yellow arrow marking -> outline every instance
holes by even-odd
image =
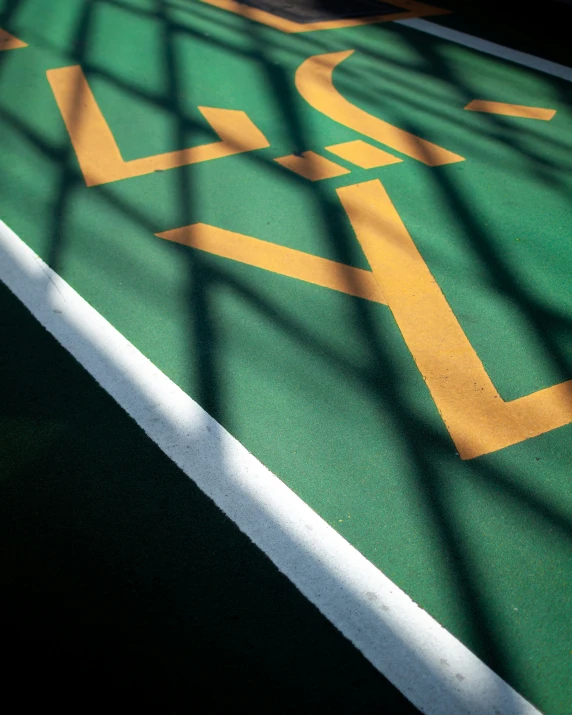
[[[0,51],[13,49],[24,48],[28,46],[27,43],[25,43],[1,28],[0,29]]]
[[[371,272],[349,266],[283,246],[205,224],[197,223],[187,226],[156,234],[159,237],[279,274],[376,302],[385,304],[383,294]]]
[[[243,111],[202,107],[198,108],[222,141],[124,162],[113,135],[98,105],[80,66],[48,70],[47,76],[68,132],[87,186],[93,186],[150,173],[265,148],[270,145],[266,138]]]
[[[338,195],[346,211],[374,274],[407,344],[462,458],[469,459],[509,446],[572,422],[572,379],[506,403],[497,391],[408,232],[381,182],[374,180],[337,189]]]
[[[406,155],[430,166],[438,166],[463,161],[464,158],[437,145],[416,136],[372,115],[356,106],[344,98],[335,88],[333,82],[333,69],[351,55],[354,50],[312,56],[300,65],[295,76],[296,87],[302,96],[312,107],[337,122]]]

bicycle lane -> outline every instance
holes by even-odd
[[[289,36],[212,8],[170,9],[160,17],[145,4],[101,5],[88,18],[79,2],[65,37],[46,22],[40,35],[36,13],[29,19],[28,47],[2,56],[3,111],[4,221],[154,363],[198,402],[299,496],[427,611],[528,698],[548,711],[559,712],[569,681],[568,595],[563,587],[569,574],[569,507],[566,500],[569,425],[466,460],[460,459],[445,416],[416,351],[410,349],[394,304],[347,295],[347,288],[361,287],[375,261],[353,229],[335,190],[379,180],[498,392],[507,403],[570,379],[566,355],[568,294],[564,286],[571,254],[566,242],[567,83],[396,25],[376,25]],[[167,171],[163,167],[87,188],[45,71],[79,65],[126,162],[214,142],[198,106],[244,111],[271,146]],[[363,170],[328,149],[361,139],[381,151],[381,143],[313,109],[298,93],[294,77],[305,59],[354,49],[334,71],[335,89],[366,111],[465,160],[433,167],[385,143],[383,153],[401,161]],[[245,236],[292,249],[305,267],[308,254],[329,260],[344,276],[346,292],[258,267],[259,249],[248,252],[250,262],[231,260],[222,252],[189,247],[155,236],[196,223],[232,232],[233,246]],[[550,121],[464,110],[475,99],[557,110]],[[313,151],[347,172],[312,182],[290,168]],[[211,240],[195,233],[184,241]]]

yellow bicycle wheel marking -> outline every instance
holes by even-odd
[[[268,140],[243,111],[202,107],[198,108],[222,141],[124,162],[114,137],[98,105],[80,66],[48,70],[47,76],[68,132],[87,186],[94,186],[150,173],[261,149],[270,146]]]
[[[315,109],[337,122],[412,158],[431,166],[438,166],[463,161],[464,158],[433,143],[418,137],[370,114],[351,103],[340,94],[333,84],[333,70],[355,51],[353,50],[311,56],[298,67],[295,77],[296,87],[304,99]]]

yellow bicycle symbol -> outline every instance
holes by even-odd
[[[365,271],[203,223],[197,223],[157,234],[162,238],[268,270],[388,305],[462,459],[469,459],[507,447],[572,422],[572,379],[507,403],[498,392],[411,237],[380,179],[336,189],[372,271]],[[125,162],[79,66],[48,71],[48,77],[88,186],[268,147],[270,143],[244,112],[203,107],[199,108],[220,138],[220,142]],[[313,108],[363,135],[427,165],[437,166],[464,161],[463,157],[375,117],[349,102],[333,87],[333,69],[353,53],[348,51],[312,56],[298,68],[295,80],[299,92]],[[314,152],[275,158],[282,166],[314,181],[351,172]],[[363,168],[385,166],[402,160],[360,139],[326,148],[331,152]],[[474,100],[465,109],[550,120],[554,110]]]

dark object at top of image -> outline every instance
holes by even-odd
[[[390,14],[402,12],[404,8],[375,0],[238,0],[242,4],[265,11],[282,18],[299,23],[309,23]]]

